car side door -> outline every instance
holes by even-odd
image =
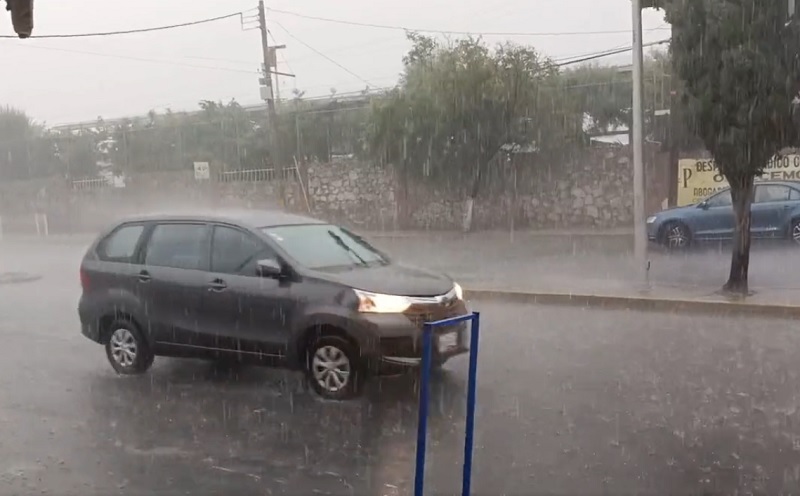
[[[81,267],[84,292],[81,301],[81,308],[95,316],[100,317],[120,311],[133,316],[137,322],[141,323],[144,317],[144,306],[141,296],[138,274],[141,269],[140,254],[146,230],[145,224],[140,222],[132,222],[119,225],[98,243],[94,250],[85,257]]]
[[[783,237],[787,228],[788,221],[787,217],[791,214],[791,210],[798,203],[790,201],[791,188],[787,186],[778,184],[760,184],[755,186],[755,195],[751,210],[751,232],[754,237],[761,238],[768,238]]]
[[[690,217],[690,228],[695,239],[710,240],[719,240],[732,238],[735,225],[735,221],[730,190],[726,190],[718,193],[699,205],[696,212]]]
[[[209,264],[210,228],[205,222],[165,222],[152,225],[143,254],[143,265],[138,275],[141,292],[145,297],[149,331],[159,352],[184,354],[187,348],[198,347],[199,313],[203,294],[206,288],[207,272]]]
[[[203,337],[206,346],[213,347],[223,354],[232,353],[275,361],[285,357],[290,335],[290,327],[295,306],[292,299],[292,281],[290,277],[260,276],[257,263],[261,260],[270,259],[286,266],[274,248],[261,238],[246,230],[235,226],[218,224],[213,227],[211,254],[211,267],[203,300],[201,315]]]

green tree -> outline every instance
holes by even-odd
[[[530,47],[508,44],[498,45],[493,51],[479,39],[470,38],[444,43],[430,37],[410,33],[411,49],[404,59],[404,70],[400,84],[383,98],[375,102],[368,129],[369,146],[373,155],[381,161],[399,166],[403,175],[423,177],[440,185],[464,191],[467,196],[467,216],[490,162],[503,155],[505,145],[531,146],[543,152],[565,142],[565,137],[580,129],[579,118],[562,112],[558,71],[551,61]]]
[[[750,247],[751,205],[754,187],[754,178],[762,172],[770,158],[798,141],[792,117],[792,99],[797,93],[800,46],[800,26],[795,22],[787,23],[787,0],[651,0],[650,6],[665,8],[667,20],[673,25],[674,33],[671,49],[677,74],[682,81],[684,110],[688,127],[705,145],[714,158],[720,172],[730,184],[736,223],[729,278],[724,288],[731,292],[747,294]]]
[[[632,116],[630,110],[632,106],[632,72],[628,67],[610,66],[589,63],[568,68],[562,72],[563,83],[571,101],[589,118],[589,130],[590,134],[602,133],[614,127],[624,127],[630,129]],[[644,92],[646,117],[652,117],[654,111],[670,108],[669,98],[671,74],[671,61],[667,51],[653,51],[648,54],[644,61]],[[652,119],[647,119],[647,124],[651,125]]]
[[[56,155],[56,148],[51,135],[44,127],[36,123],[26,114],[20,110],[6,106],[0,108],[0,179],[7,180],[27,179],[45,176],[53,173],[59,169],[60,165]]]

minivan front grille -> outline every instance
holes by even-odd
[[[414,304],[404,313],[414,324],[417,328],[422,328],[426,322],[433,322],[464,315],[467,313],[467,308],[462,300],[455,299],[445,303],[435,304]]]

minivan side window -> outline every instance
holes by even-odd
[[[144,225],[138,224],[132,225],[125,225],[117,229],[101,242],[97,249],[97,253],[100,259],[104,261],[121,262],[131,262],[144,229]]]
[[[145,265],[194,270],[203,270],[207,269],[206,256],[208,245],[207,226],[203,224],[158,224],[153,230],[146,249],[145,258]]]
[[[251,234],[241,230],[225,226],[215,226],[212,243],[211,268],[212,272],[227,274],[256,275],[255,264],[259,259],[268,258],[275,258],[276,254],[268,245]]]

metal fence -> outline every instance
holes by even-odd
[[[253,169],[228,171],[220,172],[217,176],[217,181],[226,183],[233,182],[271,182],[279,180],[290,180],[295,178],[296,172],[296,168],[292,167],[290,168],[281,168]]]

